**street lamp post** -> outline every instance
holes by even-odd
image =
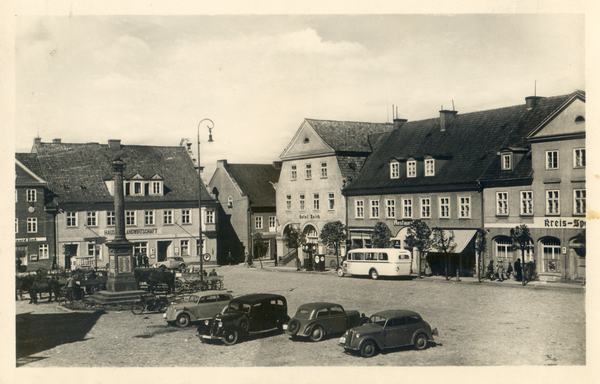
[[[200,262],[200,282],[203,287],[203,276],[204,272],[203,267],[203,252],[202,254],[203,246],[202,221],[202,196],[203,184],[201,176],[200,137],[200,128],[201,124],[205,121],[210,122],[210,126],[206,125],[209,131],[209,137],[208,142],[213,142],[212,135],[212,129],[214,128],[214,124],[211,119],[205,118],[199,122],[198,127],[198,139],[197,143],[198,157],[198,169],[199,191],[198,203],[199,209],[199,241],[197,246]]]

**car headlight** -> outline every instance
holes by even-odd
[[[218,325],[219,329],[220,328],[223,326],[222,322],[219,321],[217,325]]]
[[[210,324],[210,320],[205,320],[204,324],[207,326],[211,325]]]
[[[358,333],[356,333],[355,336],[357,338],[359,338],[361,335]]]
[[[167,318],[167,314],[165,312],[163,315],[163,318],[167,319],[165,318]]]

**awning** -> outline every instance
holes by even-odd
[[[471,241],[477,232],[477,230],[443,230],[446,240],[450,235],[450,231],[454,233],[454,239],[453,244],[457,244],[452,253],[462,253],[467,246]],[[433,248],[429,251],[438,252],[444,252],[440,250]]]

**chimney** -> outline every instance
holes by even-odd
[[[441,131],[445,131],[447,126],[449,126],[453,121],[457,113],[457,111],[451,110],[445,110],[443,109],[439,111],[440,115],[440,129]]]
[[[534,96],[530,96],[525,98],[526,103],[526,107],[528,110],[533,108],[538,105],[539,100],[543,98],[543,97]]]
[[[282,161],[273,161],[273,167],[278,170],[281,170],[282,166]]]
[[[217,163],[217,167],[220,168],[224,168],[227,164],[227,160],[225,159],[221,160],[218,160]]]
[[[61,138],[57,138],[53,139],[53,144],[60,144],[61,142]]]
[[[108,146],[110,150],[120,150],[121,148],[121,143],[120,145],[121,140],[119,139],[109,139],[108,142]]]
[[[406,122],[407,122],[407,119],[393,118],[394,129],[396,129],[400,128],[400,126]]]
[[[34,145],[41,145],[41,139],[40,137],[36,137],[35,139],[34,137]]]

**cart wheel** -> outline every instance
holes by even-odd
[[[143,302],[141,301],[137,301],[135,302],[134,302],[131,308],[132,313],[136,315],[138,315],[142,314],[145,308],[145,306]]]
[[[218,290],[222,290],[223,288],[223,282],[219,280],[218,279],[215,283],[215,289]]]
[[[183,292],[184,288],[184,284],[181,281],[177,280],[176,280],[174,284],[174,286],[175,292],[179,293]]]

